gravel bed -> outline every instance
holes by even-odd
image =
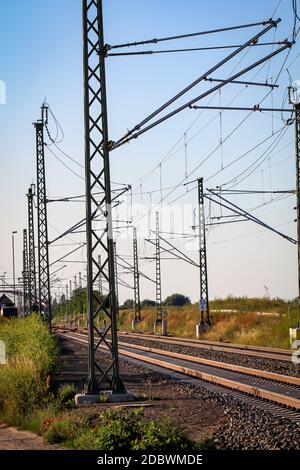
[[[300,450],[300,423],[296,423],[272,413],[256,408],[226,394],[216,393],[206,389],[204,385],[185,382],[184,379],[178,379],[163,373],[153,372],[149,372],[149,369],[132,363],[122,358],[120,361],[129,370],[139,371],[144,374],[148,373],[151,378],[152,382],[165,382],[173,388],[174,392],[179,391],[183,392],[192,398],[196,398],[201,401],[212,407],[218,405],[222,407],[228,419],[213,435],[217,447],[221,449],[240,450]]]
[[[130,338],[130,336],[121,336],[120,341],[144,346],[176,353],[219,361],[220,362],[225,362],[255,369],[260,369],[289,376],[300,377],[300,366],[287,361],[279,361],[271,359],[262,358],[240,354],[236,354],[224,351],[215,351],[208,349],[201,349],[191,346],[162,343],[158,341],[154,341],[136,338]]]

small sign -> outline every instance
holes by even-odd
[[[6,364],[6,351],[5,344],[4,342],[0,340],[0,366],[2,363],[2,365]]]
[[[167,317],[168,313],[166,310],[163,310],[162,313],[162,317]]]

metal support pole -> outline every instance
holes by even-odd
[[[23,286],[23,298],[24,312],[24,316],[26,316],[30,314],[29,290],[29,279],[28,258],[28,248],[27,231],[25,228],[23,231]]]
[[[104,295],[103,294],[103,288],[102,279],[102,275],[100,272],[98,279],[98,288],[100,296]],[[101,265],[101,255],[99,255],[98,258],[98,263],[100,267]]]
[[[156,212],[156,244],[155,242],[156,250],[156,258],[155,256],[156,264],[156,308],[157,316],[156,321],[161,323],[162,319],[162,309],[161,288],[161,270],[160,249],[159,224],[159,214],[160,213]]]
[[[116,301],[117,317],[119,321],[119,295],[118,288],[119,284],[118,277],[118,272],[117,253],[117,245],[115,241],[114,244],[114,256],[115,274],[115,287],[116,297]]]
[[[140,292],[140,278],[138,260],[137,232],[135,226],[133,229],[133,249],[134,271],[134,311],[135,319],[133,319],[137,322],[141,322],[141,313]]]
[[[48,233],[47,214],[46,191],[45,165],[44,146],[44,128],[48,120],[48,109],[44,104],[42,107],[42,117],[34,124],[36,131],[36,143],[37,165],[37,202],[38,224],[38,278],[39,292],[39,311],[43,316],[48,323],[51,329],[51,308],[50,285],[49,259],[48,244]]]
[[[16,303],[16,290],[15,273],[15,249],[14,236],[17,232],[18,231],[13,231],[12,234],[12,251],[13,269],[13,292],[14,306]]]
[[[295,104],[294,108],[295,120],[295,145],[296,167],[296,197],[297,219],[297,234],[298,256],[298,327],[300,327],[300,104]]]
[[[82,289],[82,276],[80,271],[79,274],[79,288]]]
[[[205,216],[204,203],[203,178],[198,178],[198,203],[199,225],[199,255],[200,277],[200,325],[204,325],[205,323],[209,325],[211,324],[210,320],[209,307],[208,286],[207,263],[206,238]]]
[[[69,303],[69,287],[67,283],[66,286],[66,316],[68,313],[69,307],[68,309]]]
[[[27,195],[28,201],[28,255],[29,287],[29,309],[30,313],[38,310],[37,297],[36,274],[35,240],[34,217],[34,207],[33,203],[35,194],[35,185],[32,184],[29,188]]]
[[[111,144],[108,137],[108,123],[106,89],[105,62],[107,51],[104,43],[102,0],[82,0],[83,12],[84,111],[85,133],[85,168],[86,190],[86,233],[87,255],[87,304],[88,326],[88,376],[85,390],[87,394],[97,394],[101,388],[109,386],[114,393],[121,393],[125,390],[119,373],[119,361],[117,339],[117,313],[112,215],[111,199],[110,164],[110,150]],[[110,349],[110,357],[109,366],[101,367],[96,353],[103,341]],[[98,282],[100,273],[108,285],[108,293],[104,300],[97,292]],[[96,324],[96,320],[102,310],[106,316],[107,320],[105,332],[100,332]],[[99,215],[104,219],[105,227],[102,233],[98,232],[99,224]],[[102,252],[102,265],[98,263],[98,251]],[[96,198],[95,193],[96,186],[103,194]],[[95,333],[101,338],[95,345]],[[106,341],[109,333],[111,342]]]

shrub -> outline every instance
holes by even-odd
[[[181,427],[177,426],[168,418],[164,418],[160,421],[152,421],[146,425],[144,427],[142,435],[140,436],[140,440],[133,445],[133,450],[144,450],[167,451],[177,451],[189,449],[193,449],[194,445],[185,433]]]
[[[38,315],[33,315],[29,317],[20,319],[13,319],[0,323],[0,339],[5,342],[7,354],[7,364],[0,366],[0,414],[2,418],[9,423],[15,425],[22,425],[23,421],[26,420],[37,406],[45,405],[45,401],[50,394],[46,379],[49,374],[55,370],[57,355],[56,341],[49,331],[47,326]]]
[[[23,359],[19,361],[14,361],[14,363],[3,366],[0,369],[0,413],[5,420],[11,424],[18,426],[22,424],[24,418],[30,414],[38,403],[39,404],[46,392],[44,384],[41,382],[40,377],[32,363]]]
[[[103,450],[105,451],[123,449],[130,449],[136,440],[138,440],[142,432],[142,423],[141,418],[142,414],[142,410],[121,413],[114,410],[102,414],[100,418],[100,427],[95,429],[95,442],[97,450]]]
[[[188,438],[184,430],[167,418],[159,419],[149,422],[144,419],[143,409],[133,411],[115,410],[102,413],[99,417],[98,423],[91,429],[87,429],[79,434],[72,443],[71,447],[80,450],[99,450],[103,451],[130,450],[150,450],[157,451],[161,450],[174,451],[196,448],[194,443]]]
[[[52,444],[56,444],[65,442],[70,440],[74,440],[78,435],[82,428],[85,428],[86,424],[85,420],[73,414],[63,414],[62,416],[58,416],[51,418],[47,419],[40,424],[40,432],[47,443]]]
[[[61,404],[66,404],[68,405],[73,404],[76,391],[73,384],[64,384],[58,389],[58,393],[57,395],[58,399]]]
[[[23,358],[32,362],[38,372],[44,377],[55,370],[57,359],[57,346],[56,341],[49,331],[47,324],[43,321],[39,315],[35,314],[28,317],[9,320],[0,324],[0,339],[5,342],[8,361]]]

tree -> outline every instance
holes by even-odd
[[[132,299],[127,299],[124,303],[120,308],[123,309],[129,309],[133,308],[134,304],[134,300]]]
[[[141,308],[154,307],[156,306],[156,302],[152,300],[148,299],[144,299],[141,303]]]
[[[164,305],[171,306],[182,306],[186,305],[191,304],[190,298],[181,294],[175,293],[170,296],[167,297],[164,302]]]

